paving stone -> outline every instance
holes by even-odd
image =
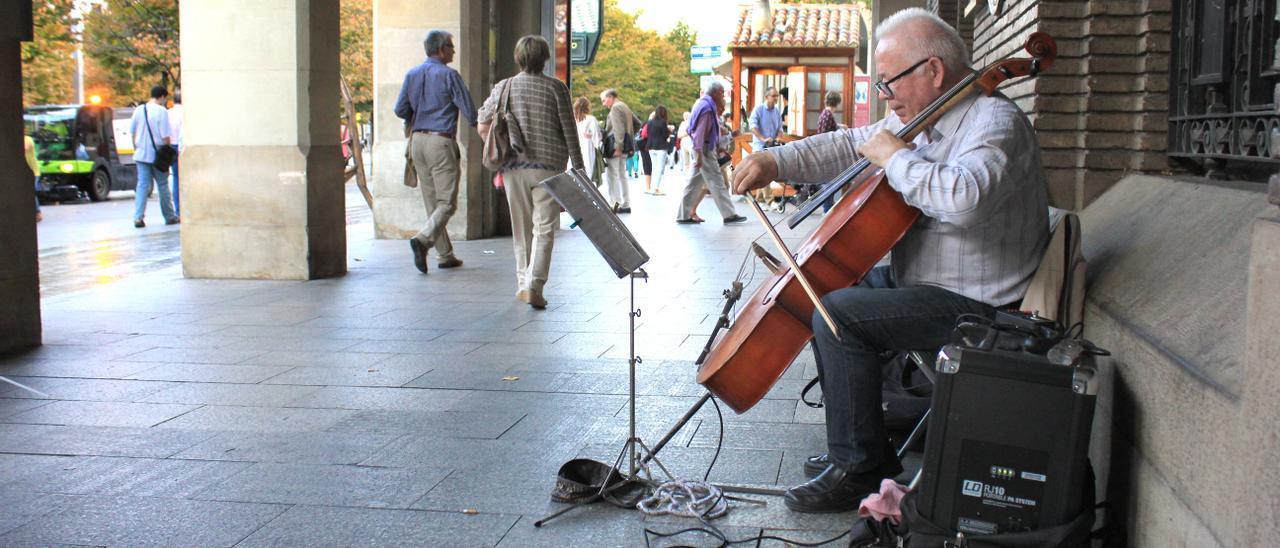
[[[59,377],[92,378],[122,379],[132,374],[154,367],[153,363],[129,362],[72,361],[56,361],[40,360],[16,365],[0,366],[0,375],[12,377],[24,376],[29,377]]]
[[[46,514],[57,510],[63,501],[60,497],[35,493],[5,492],[3,496],[3,504],[0,504],[0,536]]]
[[[91,455],[153,457],[161,458],[173,455],[210,437],[212,433],[145,428],[113,428],[94,426],[65,426],[22,424],[0,424],[0,451],[7,452],[58,455]]]
[[[397,341],[402,340],[425,341],[433,341],[447,333],[442,329],[413,329],[405,328],[387,329],[367,327],[360,328],[350,327],[343,328],[327,328],[326,336],[331,338],[364,341]],[[469,341],[444,341],[448,342],[471,342]]]
[[[434,342],[449,343],[486,343],[491,342],[504,343],[549,344],[555,342],[563,337],[562,334],[551,332],[520,332],[509,330],[452,330],[443,332],[438,338],[430,339]]]
[[[222,347],[231,350],[304,351],[340,351],[356,344],[354,341],[341,339],[291,337],[287,338],[283,337],[249,337],[227,344]]]
[[[527,471],[503,467],[486,469],[469,468],[464,470],[456,470],[434,487],[428,493],[412,505],[414,509],[456,512],[471,509],[484,513],[495,513],[540,515],[548,512],[551,507],[550,493],[554,483],[554,469],[550,475],[531,474]]]
[[[0,359],[0,366],[19,365],[36,360],[45,361],[103,361],[139,352],[136,348],[128,347],[122,347],[114,348],[109,346],[85,345],[46,345],[27,350],[19,354],[13,354]],[[48,326],[46,321],[46,330]]]
[[[251,432],[290,432],[323,430],[353,415],[356,411],[325,409],[296,409],[268,407],[237,407],[208,405],[160,425],[160,428],[187,430],[209,430]]]
[[[726,447],[771,447],[781,449],[803,449],[819,452],[826,447],[825,427],[821,425],[814,425],[732,422],[727,422],[725,426],[724,443]],[[696,446],[715,446],[717,433],[714,428],[699,431],[690,444]]]
[[[626,396],[614,395],[574,394],[531,392],[499,392],[475,391],[466,393],[471,395],[455,403],[451,410],[462,411],[477,411],[506,412],[539,415],[570,413],[595,417],[603,417],[612,416],[626,404]]]
[[[0,544],[31,543],[59,543],[89,545],[224,546],[235,544],[289,508],[282,505],[180,500],[163,498],[72,496],[57,495],[49,498],[56,508],[1,536]]]
[[[462,468],[459,463],[465,463],[465,468],[494,468],[505,467],[533,470],[545,477],[553,477],[560,464],[575,457],[582,445],[575,442],[562,442],[554,440],[533,441],[454,438],[415,434],[399,437],[359,464],[367,466],[392,467],[407,467],[416,466],[438,468]]]
[[[130,354],[117,360],[120,361],[145,362],[225,364],[229,365],[240,363],[263,353],[262,351],[230,351],[218,349],[214,350],[198,348],[194,349],[186,348],[156,348]]]
[[[367,410],[363,411],[345,411],[350,414],[329,428],[333,432],[344,432],[349,431],[417,434],[426,434],[444,437],[495,439],[511,429],[524,415],[514,413],[444,412],[389,410]]]
[[[205,405],[251,406],[275,406],[301,398],[320,390],[319,387],[305,386],[238,384],[195,382],[172,383],[166,388],[137,399],[137,401],[160,403],[175,403]]]
[[[42,377],[11,377],[16,381],[49,395],[50,399],[65,400],[116,401],[134,401],[149,394],[171,386],[169,383],[137,380],[116,380]],[[5,397],[20,398],[43,398],[45,397],[6,383],[0,390]]]
[[[242,310],[207,315],[197,319],[194,323],[210,325],[297,325],[320,316],[319,313],[308,309],[296,309],[285,307],[256,306],[254,307],[240,307]]]
[[[0,454],[0,490],[9,491],[23,491],[18,489],[12,489],[8,486],[17,482],[21,482],[30,477],[41,475],[55,475],[62,471],[71,470],[91,459],[83,457],[43,455],[15,454]],[[37,492],[32,489],[25,492]]]
[[[494,514],[466,515],[456,512],[302,506],[295,506],[236,546],[244,548],[271,546],[438,546],[494,546],[510,531],[517,520],[517,516]]]
[[[108,333],[93,331],[61,331],[63,332],[46,333],[42,334],[42,345],[108,345],[136,338],[136,335],[117,333]]]
[[[250,466],[238,474],[201,492],[196,498],[207,500],[346,506],[365,508],[406,508],[420,498],[449,474],[448,469],[418,468],[382,468],[346,465],[315,465],[259,463]]]
[[[629,424],[625,419],[555,415],[529,415],[500,437],[506,440],[552,440],[562,442],[594,443],[620,446],[629,436]],[[638,423],[637,428],[637,435],[647,442],[655,443],[665,435],[672,424],[650,424]],[[701,421],[694,419],[669,442],[678,446],[686,446],[700,427]]]
[[[143,334],[145,335],[132,336],[116,342],[110,346],[121,348],[135,348],[139,351],[154,348],[217,348],[224,347],[244,339],[240,337],[223,336],[216,334],[182,335],[165,335]]]
[[[565,505],[551,504],[546,514],[526,511],[497,546],[509,548],[542,547],[559,547],[579,545],[589,539],[591,547],[630,548],[645,545],[643,530],[645,526],[643,514],[634,510],[617,508],[606,504],[593,504],[573,510],[548,522],[541,527],[534,527],[533,523]],[[693,546],[708,546],[712,544],[700,542]],[[669,546],[673,545],[659,542],[653,546]],[[680,537],[685,541],[691,541],[695,539]]]
[[[6,417],[5,422],[36,424],[135,427],[147,427],[154,426],[194,410],[198,406],[167,404],[116,402],[63,401],[56,401],[47,405]]]
[[[698,402],[700,398],[688,397],[654,396],[638,396],[636,408],[638,417],[646,421],[666,421],[674,422]],[[745,413],[739,415],[722,403],[720,404],[721,414],[725,421],[742,422],[762,422],[793,423],[797,403],[786,400],[763,400]],[[714,427],[717,417],[713,404],[708,400],[696,416]],[[623,419],[627,416],[628,410],[625,406],[615,416]],[[818,414],[822,413],[822,409],[817,409]]]
[[[268,380],[294,368],[290,366],[223,365],[186,363],[165,363],[131,375],[131,379],[196,382],[201,383],[230,383],[251,384]]]
[[[290,351],[273,351],[265,352],[246,361],[245,364],[288,366],[323,367],[351,367],[370,366],[385,360],[393,355],[388,351],[377,352],[373,351],[366,352],[356,351],[340,352],[288,350]]]
[[[0,419],[15,414],[39,407],[50,403],[54,400],[17,399],[9,398],[0,398]]]
[[[441,342],[437,339],[422,341],[407,340],[391,341],[365,341],[352,346],[349,350],[355,352],[383,352],[429,354],[436,356],[463,356],[481,347],[485,343],[465,342]]]
[[[297,367],[264,381],[265,384],[313,385],[338,386],[374,386],[397,387],[402,386],[432,370],[432,366],[404,366],[373,364],[373,365],[336,367]]]
[[[190,447],[174,456],[178,458],[304,464],[360,464],[402,436],[398,433],[347,432],[339,435],[329,432],[271,432],[267,433],[221,433],[205,439],[200,443]]]
[[[35,470],[1,486],[3,490],[33,493],[84,495],[124,495],[150,497],[187,498],[248,468],[249,463],[194,460],[107,457],[90,457],[52,469]]]
[[[156,318],[141,322],[131,323],[126,325],[104,327],[104,331],[111,333],[163,335],[201,335],[213,333],[219,330],[224,326],[185,323],[196,319],[194,314],[187,318],[181,318],[184,323],[177,323],[176,319],[168,317]]]
[[[440,390],[413,388],[364,387],[335,386],[311,389],[308,393],[292,399],[278,397],[273,400],[278,403],[285,402],[290,407],[325,408],[363,410],[371,409],[419,411],[437,411],[454,410],[458,402],[463,399],[478,397],[476,392],[461,390]]]
[[[497,371],[489,370],[478,371],[437,368],[403,385],[408,387],[458,389],[489,391],[519,391],[554,392],[565,386],[572,378],[573,374],[501,370]]]

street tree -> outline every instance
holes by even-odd
[[[356,110],[367,115],[372,112],[373,96],[372,23],[372,0],[341,0],[340,36],[340,58],[341,71],[351,88]]]
[[[575,66],[571,83],[571,92],[574,97],[585,96],[591,100],[596,116],[603,122],[607,113],[598,100],[599,94],[606,89],[615,88],[638,117],[644,118],[658,105],[666,106],[675,120],[680,112],[687,111],[698,97],[698,77],[690,74],[688,46],[678,45],[693,40],[694,36],[687,26],[675,28],[672,33],[680,32],[675,39],[661,36],[656,32],[639,28],[636,24],[638,15],[622,11],[615,0],[605,0],[604,34],[593,64],[588,66]]]
[[[110,76],[109,83],[115,95],[121,98],[145,99],[151,86],[164,85],[172,90],[180,86],[179,26],[178,22],[179,0],[112,0],[106,4],[95,4],[85,15],[84,46],[88,55]]]
[[[76,42],[73,32],[75,21],[73,14],[73,0],[36,0],[33,5],[34,40],[21,45],[23,97],[25,105],[67,103],[74,100],[73,77],[76,70],[75,54]]]

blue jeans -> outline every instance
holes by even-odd
[[[40,189],[40,177],[37,175],[34,182],[34,187],[37,193]],[[35,201],[35,208],[36,212],[41,212],[41,207],[38,196],[37,194]]]
[[[843,341],[836,339],[820,315],[815,311],[812,321],[815,335],[813,346],[823,392],[829,456],[832,463],[856,474],[898,464],[895,452],[889,444],[882,411],[882,377],[880,352],[918,350],[932,352],[946,344],[959,316],[966,313],[995,318],[994,307],[934,286],[897,287],[890,268],[882,265],[874,269],[855,287],[835,290],[822,299],[840,330]]]
[[[176,219],[176,214],[173,210],[168,184],[168,176],[167,172],[155,169],[153,163],[141,162],[136,162],[138,179],[136,189],[134,221],[144,220],[148,196],[153,180],[159,192],[159,200],[162,214],[167,222]]]
[[[175,216],[180,216],[180,202],[179,179],[179,158],[175,157],[173,164],[171,168],[172,182],[171,186],[172,192],[173,211]]]

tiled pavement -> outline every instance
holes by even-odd
[[[404,241],[373,240],[368,221],[350,224],[347,276],[304,282],[185,280],[176,265],[44,300],[45,347],[0,359],[0,373],[52,395],[45,400],[16,388],[0,387],[0,545],[247,545],[643,546],[643,529],[678,530],[697,522],[594,505],[537,528],[531,523],[557,507],[547,498],[559,464],[578,455],[612,460],[627,436],[627,281],[616,279],[579,230],[558,231],[546,311],[535,311],[516,300],[509,238],[456,243],[464,268],[419,275]],[[758,222],[725,227],[706,201],[703,226],[674,224],[675,198],[637,193],[628,223],[652,257],[649,282],[638,284],[638,422],[642,438],[652,445],[701,394],[693,364],[721,307],[721,292],[739,272],[749,242],[763,234]],[[798,390],[814,368],[807,352],[762,403],[741,417],[726,410],[722,452],[710,476],[715,481],[788,486],[801,480],[800,461],[824,446],[820,413],[797,403]],[[732,539],[764,532],[808,540],[830,537],[849,526],[853,515],[805,515],[788,512],[777,498],[762,497],[763,506],[737,504],[718,523]],[[659,457],[680,477],[700,478],[714,453],[720,429],[713,409],[707,405]],[[745,270],[757,283],[766,275],[749,261]],[[679,541],[713,545],[710,537],[684,536]]]

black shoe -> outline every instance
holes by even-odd
[[[463,261],[455,257],[451,257],[444,260],[437,261],[437,267],[441,269],[446,269],[459,267],[463,265]]]
[[[864,497],[877,491],[883,478],[896,476],[900,471],[892,473],[888,466],[865,473],[852,473],[830,464],[823,472],[810,481],[790,489],[785,493],[784,502],[791,511],[813,513],[829,513],[850,511],[856,509]]]
[[[617,213],[622,214],[628,214],[632,212],[631,208],[629,207],[620,207],[617,209]]]
[[[165,221],[165,225],[173,225],[180,224],[181,222],[181,218],[176,216],[174,217]]]
[[[414,264],[419,271],[424,274],[428,272],[427,259],[427,248],[415,238],[411,238],[409,242],[414,255]]]
[[[803,462],[803,470],[806,477],[812,479],[820,474],[831,464],[829,458],[828,454],[822,454],[809,457]]]
[[[698,222],[697,220],[691,219],[679,219],[675,221],[679,224],[697,224]]]
[[[736,215],[724,219],[724,224],[732,224],[744,222],[748,220],[747,217],[740,215]]]
[[[143,228],[145,227],[145,223],[143,219],[135,219],[134,224],[135,228]]]

